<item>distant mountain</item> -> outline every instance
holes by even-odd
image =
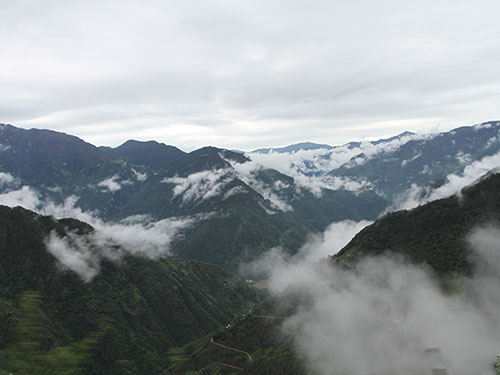
[[[266,154],[271,152],[284,153],[291,153],[299,151],[314,150],[320,149],[324,149],[329,150],[333,147],[326,144],[318,144],[310,142],[303,142],[283,147],[275,148],[263,148],[252,151],[251,153],[262,153]]]
[[[76,137],[54,131],[34,129],[27,130],[8,125],[0,125],[0,169],[22,179],[25,183],[35,186],[49,186],[60,183],[69,184],[78,184],[87,179],[107,175],[112,172],[113,168],[109,159],[96,147]]]
[[[245,156],[216,148],[205,148],[193,152],[145,181],[140,191],[121,209],[118,219],[137,214],[149,214],[155,217],[163,217],[208,214],[207,219],[198,222],[186,231],[184,236],[173,243],[172,249],[176,255],[215,263],[234,270],[243,261],[251,261],[271,247],[282,246],[293,254],[303,244],[309,232],[322,230],[332,221],[345,219],[358,220],[367,218],[374,219],[386,207],[387,201],[372,192],[357,193],[326,190],[321,198],[308,191],[296,192],[299,188],[291,178],[272,169],[257,169],[249,173],[239,171],[249,161]]]
[[[76,196],[78,208],[93,212],[106,221],[116,221],[137,215],[145,215],[155,220],[178,217],[196,217],[197,219],[184,235],[176,237],[171,250],[178,256],[211,262],[233,270],[243,261],[251,260],[271,247],[282,246],[292,253],[297,251],[311,231],[321,231],[333,221],[345,220],[375,219],[387,205],[387,201],[372,191],[355,192],[325,188],[305,189],[292,178],[273,169],[254,164],[246,155],[209,146],[186,154],[174,147],[152,142],[129,141],[115,149],[94,147],[75,137],[56,132],[18,129],[12,126],[5,126],[0,132],[0,142],[5,150],[0,152],[0,172],[10,173],[17,184],[17,188],[26,185],[36,188],[41,204],[52,202],[56,205],[63,205],[67,197]],[[57,151],[45,152],[54,137],[58,141]],[[29,144],[36,152],[26,151],[23,144]],[[65,167],[64,160],[75,160]],[[32,162],[37,168],[26,168]],[[75,153],[75,149],[84,151]]]
[[[279,147],[275,148],[274,147],[257,149],[250,152],[250,154],[255,153],[267,154],[272,152],[281,153],[294,153],[299,151],[318,150],[330,150],[340,146],[332,146],[325,144],[320,144],[309,142],[303,142],[283,147]],[[406,131],[400,134],[386,139],[382,139],[370,142],[375,145],[380,144],[386,143],[412,135],[416,135],[414,133]],[[351,142],[346,145],[351,148],[359,147],[362,142]]]
[[[491,156],[500,152],[500,122],[490,122],[475,126],[460,127],[449,132],[414,138],[410,135],[406,142],[400,145],[395,145],[372,156],[366,152],[356,155],[347,163],[329,172],[331,176],[341,176],[358,180],[365,180],[370,181],[374,188],[384,193],[387,197],[393,197],[402,193],[413,184],[424,186],[436,180],[445,180],[448,174],[462,172],[466,166],[487,156]]]
[[[433,191],[448,183],[447,176],[451,174],[461,175],[474,163],[500,153],[500,122],[489,122],[480,125],[464,127],[438,134],[422,135],[406,132],[389,138],[371,142],[355,142],[336,147],[307,143],[276,149],[271,153],[255,153],[243,154],[213,147],[207,147],[187,153],[176,148],[155,142],[128,141],[117,148],[97,148],[73,136],[46,130],[26,130],[7,125],[0,127],[0,170],[11,183],[0,186],[4,192],[27,185],[37,189],[40,203],[49,202],[62,206],[68,197],[76,196],[78,208],[93,212],[105,221],[119,221],[135,215],[143,215],[155,220],[184,217],[197,217],[182,236],[175,237],[171,245],[174,255],[211,262],[233,270],[243,261],[252,260],[271,247],[282,246],[290,253],[296,252],[305,241],[308,233],[322,231],[332,222],[346,220],[373,220],[412,189],[422,198],[432,195]],[[303,154],[297,150],[309,150]]]
[[[169,177],[178,176],[183,178],[198,172],[219,170],[229,168],[231,167],[231,162],[242,163],[249,161],[249,159],[242,154],[214,147],[205,147],[186,154],[185,157],[177,159],[174,163],[169,164],[165,169],[165,175]]]
[[[148,166],[153,169],[162,168],[173,159],[184,156],[186,153],[173,146],[168,146],[164,144],[153,141],[142,142],[134,140],[129,140],[116,148],[106,147],[99,147],[100,150],[112,160],[122,159],[133,165]]]
[[[328,149],[313,149],[308,153],[299,153],[291,151],[276,153],[248,153],[248,157],[259,161],[263,166],[273,168],[310,186],[319,185],[336,190],[340,189],[355,190],[373,190],[391,202],[414,186],[431,187],[446,183],[449,174],[463,174],[467,166],[500,153],[500,122],[492,121],[478,125],[461,127],[447,132],[435,134],[417,134],[405,132],[393,137],[376,141],[352,142],[345,145],[332,147]]]
[[[118,260],[101,259],[100,272],[90,282],[84,282],[74,273],[61,264],[48,250],[47,240],[51,235],[73,241],[86,241],[85,236],[93,232],[93,227],[73,219],[58,220],[22,209],[0,206],[0,326],[2,333],[0,340],[1,371],[8,373],[67,374],[163,374],[170,365],[168,357],[169,348],[185,344],[227,324],[235,314],[244,310],[261,299],[256,291],[219,268],[205,263],[170,259],[153,260],[130,255]],[[87,247],[83,254],[76,250],[67,253],[64,263],[79,267],[92,254],[104,254],[111,249]]]

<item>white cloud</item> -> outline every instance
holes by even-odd
[[[288,186],[284,184],[276,186],[270,186],[262,181],[256,179],[253,174],[248,175],[238,174],[238,177],[258,193],[265,199],[269,201],[274,205],[273,209],[284,212],[293,210],[292,206],[285,201],[287,200],[281,198],[280,194],[282,189],[286,189]]]
[[[343,221],[330,224],[321,235],[312,235],[299,252],[300,257],[307,260],[309,262],[315,262],[330,255],[334,255],[350,242],[351,239],[364,228],[372,222],[366,221],[355,222],[350,220]]]
[[[16,180],[12,175],[8,173],[0,172],[0,185],[7,185],[12,183]]]
[[[145,255],[151,258],[170,255],[170,244],[178,234],[182,230],[188,227],[201,218],[195,217],[182,217],[180,218],[169,218],[158,221],[138,221],[132,224],[128,221],[113,224],[101,223],[95,220],[93,224],[98,231],[95,237],[95,241],[99,246],[103,246],[117,244],[124,248],[128,253]]]
[[[386,142],[375,144],[371,142],[361,142],[359,146],[354,147],[349,145],[338,146],[331,149],[301,150],[294,152],[248,153],[247,155],[252,161],[236,168],[242,170],[257,169],[262,167],[275,169],[294,178],[296,184],[317,196],[321,196],[321,189],[359,191],[373,187],[368,180],[356,180],[343,176],[333,176],[328,173],[343,166],[350,167],[363,164],[381,153],[392,153],[408,142],[414,140],[427,140],[437,136],[433,134],[412,134]],[[416,155],[410,161],[420,157]]]
[[[264,254],[262,258],[252,263],[242,265],[241,269],[243,273],[247,273],[267,276],[274,292],[283,293],[292,282],[289,278],[299,278],[292,283],[300,284],[302,281],[307,284],[307,279],[319,260],[335,254],[348,244],[351,239],[365,227],[371,223],[367,221],[354,222],[349,220],[344,221],[330,224],[323,233],[310,235],[307,242],[300,248],[296,255],[291,257],[284,253],[282,249],[278,247],[272,249]]]
[[[7,192],[7,193],[0,194],[0,204],[12,207],[21,206],[28,209],[35,210],[41,203],[41,202],[37,194],[34,193],[32,189],[27,186],[23,186],[21,189]]]
[[[418,152],[420,153],[416,153],[412,158],[405,160],[402,161],[401,164],[402,167],[405,167],[408,163],[413,161],[421,157],[422,155],[422,153]]]
[[[248,189],[242,186],[235,186],[226,192],[223,199],[225,200],[234,195],[248,193]]]
[[[500,168],[500,152],[494,155],[485,157],[483,159],[475,161],[465,167],[461,174],[451,174],[446,177],[446,183],[436,189],[431,189],[428,187],[421,187],[413,184],[408,190],[395,199],[393,205],[387,210],[390,211],[401,209],[410,209],[434,200],[448,197],[455,194],[459,194],[463,188],[473,183],[488,172]]]
[[[496,358],[500,344],[500,297],[498,264],[500,266],[500,230],[489,227],[472,231],[468,241],[477,251],[479,270],[477,277],[459,282],[463,289],[461,294],[445,295],[425,269],[409,265],[398,257],[391,258],[383,257],[362,259],[354,268],[332,267],[325,262],[314,263],[307,256],[287,258],[276,248],[265,255],[256,268],[267,273],[269,287],[273,294],[284,301],[290,296],[298,297],[293,299],[296,312],[285,320],[282,327],[285,334],[292,336],[300,357],[304,358],[308,370],[319,375],[339,374],[418,374],[431,373],[432,369],[441,368],[454,375],[494,374],[491,364]],[[326,253],[320,250],[323,243],[311,241],[305,248],[311,253]]]
[[[224,187],[232,178],[231,170],[223,169],[209,171],[209,170],[194,173],[186,177],[176,177],[164,178],[161,182],[175,185],[173,189],[174,197],[182,195],[184,202],[194,200],[204,200],[219,195]]]
[[[305,357],[309,367],[320,374],[330,374],[334,367],[339,373],[354,374],[377,373],[428,373],[434,368],[446,368],[450,373],[459,375],[480,374],[492,374],[491,363],[498,353],[499,337],[498,320],[487,315],[470,301],[456,297],[446,297],[423,270],[406,266],[396,260],[382,259],[364,261],[353,271],[329,270],[321,267],[310,273],[305,289],[304,283],[289,285],[288,293],[295,288],[308,294],[310,305],[302,305],[299,312],[286,321],[283,328],[285,332],[292,332],[298,349]],[[440,353],[425,352],[429,348],[439,348]]]
[[[181,195],[184,202],[189,201],[201,201],[221,194],[224,188],[228,183],[237,178],[241,180],[272,203],[277,211],[288,211],[293,209],[285,200],[280,197],[280,190],[286,187],[284,185],[274,186],[269,186],[255,178],[255,173],[259,170],[260,166],[247,162],[245,163],[233,163],[232,168],[215,170],[208,170],[194,173],[186,177],[174,177],[164,178],[161,182],[175,185],[173,189],[174,197]],[[225,194],[223,198],[227,199],[230,195],[243,192],[243,188],[232,189]]]
[[[110,178],[104,180],[98,183],[96,186],[103,188],[109,192],[113,192],[121,189],[121,184],[116,180],[120,179],[118,175],[115,175]]]
[[[65,239],[60,238],[53,230],[49,236],[46,242],[47,249],[60,263],[64,269],[68,269],[76,273],[83,281],[88,282],[92,280],[96,276],[99,271],[99,262],[95,258],[89,249],[90,245],[80,246],[80,243],[71,244]]]
[[[133,168],[132,167],[132,171],[137,181],[142,182],[146,180],[147,179],[147,175],[146,173],[142,173],[138,171],[137,171]]]
[[[177,217],[154,221],[149,216],[135,215],[116,223],[108,223],[101,220],[96,212],[88,211],[83,211],[77,206],[78,198],[70,195],[62,204],[57,204],[49,200],[42,200],[34,189],[24,186],[20,189],[0,195],[0,204],[11,206],[21,206],[27,209],[46,215],[51,215],[57,218],[74,218],[92,225],[95,231],[90,234],[78,237],[71,234],[63,238],[59,238],[53,233],[47,240],[48,249],[63,265],[77,273],[86,281],[90,280],[99,270],[98,266],[100,259],[105,258],[117,260],[125,253],[142,255],[153,258],[171,255],[170,250],[170,244],[185,229],[197,221],[207,219],[209,214],[190,217]]]
[[[471,154],[465,154],[465,153],[461,151],[456,154],[456,159],[462,164],[466,165],[472,162],[473,160],[473,158]]]

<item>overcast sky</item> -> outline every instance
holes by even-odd
[[[302,141],[338,144],[353,140],[381,138],[407,130],[418,131],[445,130],[462,125],[500,119],[500,0],[329,0],[247,0],[140,0],[0,0],[0,121],[22,127],[48,128],[76,135],[93,144],[117,146],[128,139],[155,140],[175,145],[187,151],[206,145],[249,150],[260,147],[285,145]]]

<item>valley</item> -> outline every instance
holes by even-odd
[[[116,148],[96,147],[76,137],[52,131],[2,125],[0,131],[0,351],[0,374],[21,373],[54,374],[318,374],[337,373],[358,375],[372,368],[372,373],[424,373],[433,369],[424,351],[434,345],[442,348],[443,366],[458,375],[477,369],[489,370],[496,357],[498,312],[497,229],[500,212],[500,141],[500,122],[490,122],[437,134],[404,133],[387,139],[334,146],[308,143],[243,153],[208,146],[188,153],[158,142],[128,141]],[[478,350],[451,345],[453,331],[470,335]],[[344,227],[362,231],[346,234],[345,243],[332,241]],[[312,256],[316,250],[330,247],[329,257]],[[470,361],[465,363],[458,357],[465,350],[471,350]],[[363,359],[350,358],[346,350],[367,354]],[[390,367],[380,363],[383,357],[391,358]],[[381,341],[387,350],[371,350]],[[360,339],[370,330],[374,339]],[[419,307],[430,299],[428,310]],[[426,322],[419,330],[414,322]]]

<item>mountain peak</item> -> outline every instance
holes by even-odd
[[[273,148],[261,148],[250,152],[253,153],[264,153],[266,154],[271,152],[284,153],[290,153],[300,151],[312,150],[323,149],[332,149],[332,146],[325,144],[319,144],[311,142],[302,142],[294,144],[283,147]]]
[[[174,146],[166,145],[153,140],[147,141],[127,140],[126,142],[116,148],[100,147],[100,149],[109,157],[113,159],[126,159],[129,163],[137,165],[143,165],[151,167],[162,167],[170,161],[187,154],[186,153]]]

